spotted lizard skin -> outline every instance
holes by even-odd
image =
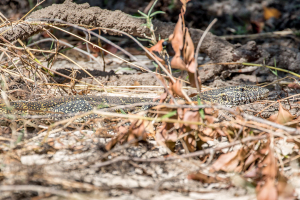
[[[154,102],[152,98],[127,97],[107,96],[67,96],[63,97],[55,98],[45,100],[37,101],[23,101],[9,102],[13,109],[8,109],[4,103],[0,104],[0,112],[5,114],[10,113],[18,114],[31,113],[43,115],[48,114],[53,119],[59,119],[62,115],[66,114],[91,111],[95,107],[100,109],[103,108],[108,108],[119,105],[126,105],[136,103],[150,102]],[[256,86],[240,85],[242,86],[235,86],[225,87],[213,90],[205,91],[200,94],[200,99],[203,101],[230,106],[234,106],[246,104],[250,103],[267,98],[269,93],[268,89]],[[95,118],[100,116],[92,115],[88,118]],[[197,102],[197,97],[193,97],[192,100]],[[150,108],[153,106],[150,105],[146,108]],[[159,100],[155,101],[158,102]]]

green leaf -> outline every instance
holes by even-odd
[[[30,37],[27,43],[28,46],[32,41],[32,37]]]
[[[148,15],[149,16],[153,9],[158,0],[156,0],[153,4],[149,10]]]
[[[54,41],[52,41],[50,48],[50,50],[52,50],[54,43]]]
[[[122,109],[120,109],[120,112],[123,114],[128,114]]]
[[[133,16],[131,17],[138,18],[146,19],[146,17],[142,16]]]
[[[158,68],[158,64],[156,62],[152,62],[153,65],[157,68]]]
[[[273,74],[276,74],[274,75],[278,76],[278,73],[276,69],[273,71],[271,70]],[[274,67],[276,68],[277,67],[276,64],[276,59],[274,57]]]
[[[204,119],[205,118],[204,111],[203,109],[199,109],[199,113],[202,119]],[[198,105],[203,105],[199,96],[197,96],[197,101]]]
[[[128,68],[125,68],[125,67],[118,70],[115,71],[117,72],[122,69],[124,70],[128,70],[129,71],[134,69],[127,67]]]
[[[18,135],[16,143],[17,144],[22,141],[24,134],[25,133],[22,133]],[[22,130],[22,132],[23,132],[23,131]]]
[[[109,108],[110,106],[109,105],[105,103],[102,103],[98,105],[97,108],[98,109]]]
[[[161,117],[163,119],[165,119],[173,116],[176,115],[177,111],[172,111],[166,114]]]
[[[155,15],[160,14],[165,14],[165,12],[163,11],[157,11],[153,13],[149,16],[152,17]]]
[[[137,37],[138,40],[143,41],[151,42],[151,40],[150,39],[138,38]]]
[[[139,13],[143,16],[147,18],[149,18],[147,17],[149,16],[144,13],[138,10]]]
[[[277,70],[274,70],[270,69],[271,72],[276,76],[278,76]]]

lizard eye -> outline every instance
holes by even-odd
[[[243,92],[244,92],[244,88],[240,88],[240,91]]]
[[[227,99],[226,95],[222,95],[222,100],[224,101],[228,100]]]

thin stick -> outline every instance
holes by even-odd
[[[216,17],[209,25],[204,32],[201,37],[197,46],[195,54],[195,58],[196,66],[195,65],[196,70],[194,74],[194,79],[195,77],[196,86],[199,94],[200,96],[201,90],[200,86],[199,88],[198,77],[198,73],[199,75],[198,68],[198,56],[201,45],[204,39],[208,32],[211,28],[217,21]]]

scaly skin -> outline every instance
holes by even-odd
[[[52,99],[37,101],[30,101],[26,102],[24,101],[10,102],[11,106],[14,108],[13,111],[8,110],[4,104],[0,104],[0,113],[8,113],[23,114],[31,111],[36,114],[40,114],[44,115],[50,113],[50,117],[54,119],[59,119],[59,115],[64,114],[74,113],[81,112],[86,112],[91,110],[95,107],[100,108],[106,108],[121,105],[146,102],[153,102],[153,98],[125,97],[103,96],[65,96],[67,97],[52,98]],[[242,85],[240,86],[235,86],[225,87],[213,90],[202,92],[200,95],[201,100],[210,102],[230,106],[234,106],[246,104],[250,103],[267,98],[270,90],[261,87],[255,86],[250,86]],[[193,97],[192,100],[197,102],[197,97]],[[146,108],[152,107],[151,105]],[[92,117],[93,118],[98,116]]]

